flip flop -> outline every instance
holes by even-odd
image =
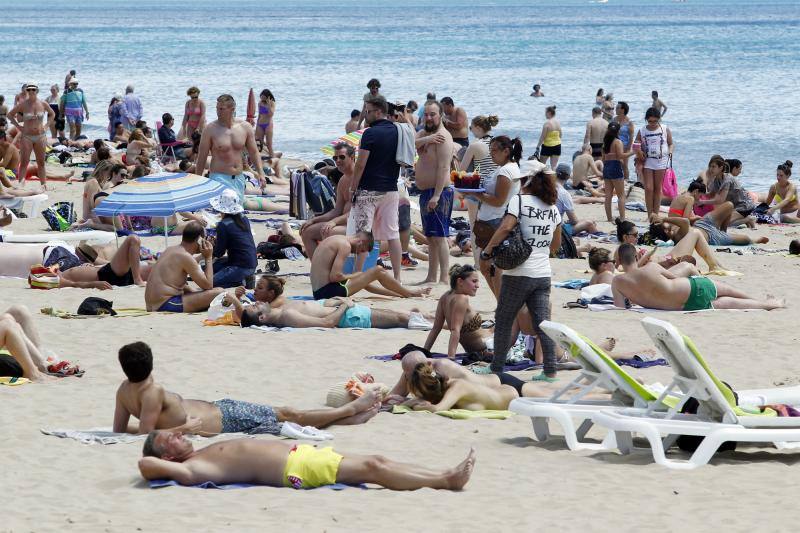
[[[549,377],[544,374],[544,372],[540,373],[540,374],[533,376],[532,381],[546,382],[550,382],[550,383],[554,382],[559,381],[559,378],[555,378]]]

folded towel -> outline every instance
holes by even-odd
[[[459,420],[478,418],[504,420],[514,415],[513,412],[506,410],[479,410],[452,409],[448,410],[435,412],[435,414],[449,418]],[[421,413],[420,412],[430,413],[430,411],[416,411],[407,406],[401,405],[394,405],[391,411],[392,414]]]
[[[558,282],[554,282],[553,287],[572,289],[581,289],[589,285],[590,280],[585,279],[576,278]]]

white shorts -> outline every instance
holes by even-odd
[[[668,168],[669,162],[669,155],[659,158],[651,158],[649,157],[645,159],[644,166],[645,169],[656,170],[664,170]]]
[[[360,231],[371,231],[375,240],[383,241],[399,239],[399,193],[395,191],[382,192],[362,190],[358,192],[357,196],[351,207],[348,217],[346,235],[353,235]]]

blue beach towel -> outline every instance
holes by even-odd
[[[258,485],[242,483],[222,484],[219,485],[213,482],[205,482],[200,484],[188,486],[181,485],[173,480],[159,479],[161,480],[150,480],[148,484],[151,489],[156,489],[171,486],[206,489],[212,489],[227,490],[248,488],[257,487],[262,487],[265,485]],[[337,491],[354,488],[358,488],[363,490],[367,489],[366,485],[350,485],[339,483],[329,485],[325,485],[317,488],[334,490]],[[304,489],[307,490],[314,490],[312,489]]]

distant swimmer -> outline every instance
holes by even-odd
[[[542,93],[540,84],[534,84],[532,88],[533,92],[529,95],[532,97],[543,97],[545,96],[543,92]]]

